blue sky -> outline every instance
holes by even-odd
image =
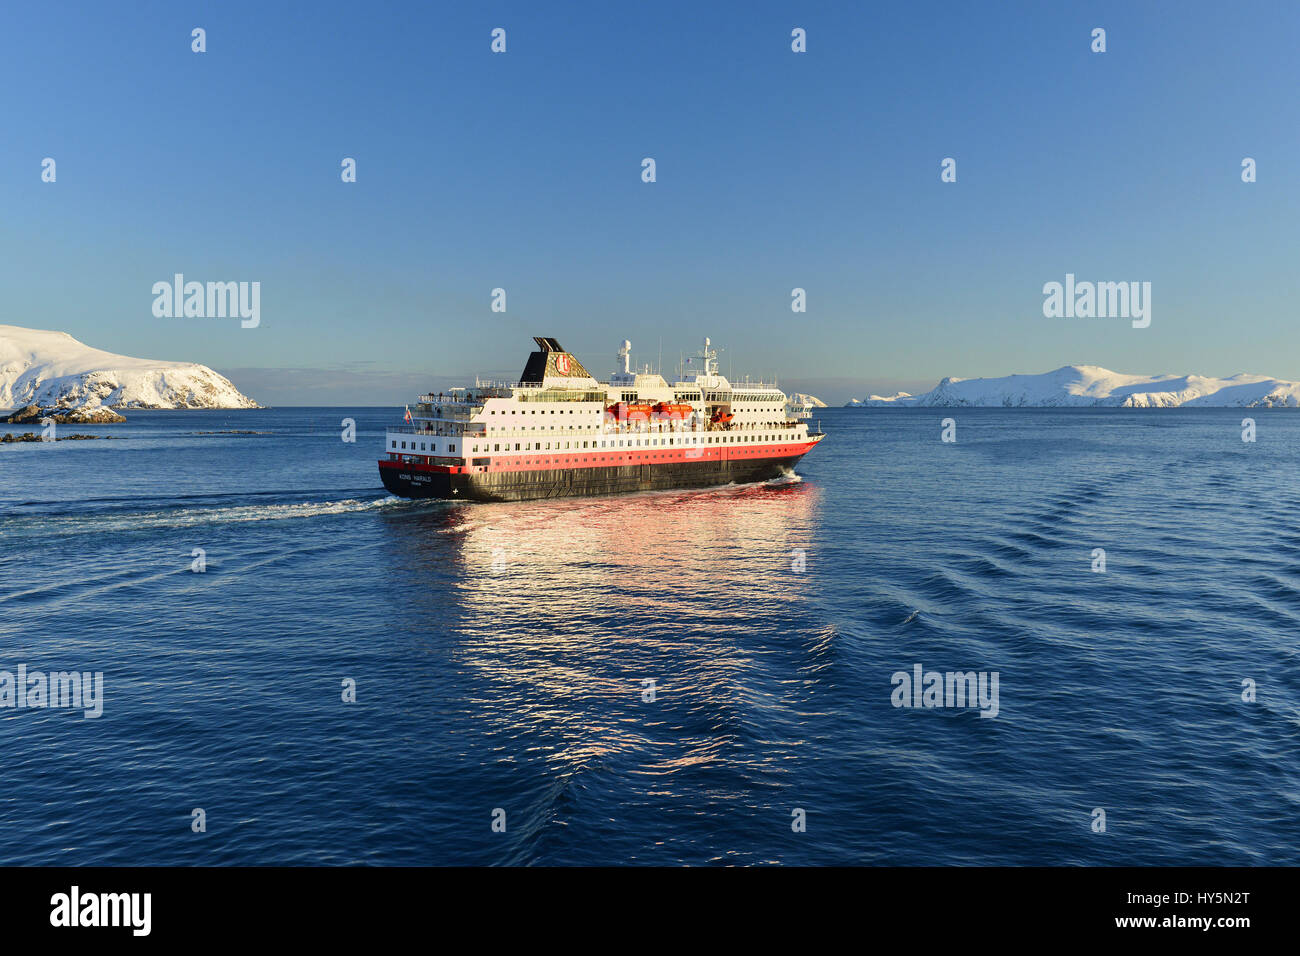
[[[273,404],[388,404],[471,375],[516,376],[536,334],[553,335],[600,374],[625,336],[641,361],[672,363],[708,333],[737,372],[768,373],[836,402],[867,393],[930,388],[941,376],[999,375],[1090,363],[1128,372],[1264,373],[1300,380],[1297,321],[1300,127],[1300,6],[1282,3],[589,3],[449,4],[213,3],[51,4],[8,6],[0,15],[0,81],[7,91],[0,162],[1,323],[60,329],[113,352],[210,364],[255,398]],[[263,319],[256,330],[227,319],[155,319],[151,286],[178,271],[190,279],[260,281]],[[1085,280],[1152,282],[1152,326],[1135,330],[1123,319],[1045,319],[1042,286],[1070,272]],[[340,182],[341,158],[357,159],[358,182]],[[808,53],[790,52],[792,28],[807,29]],[[807,289],[808,312],[791,313],[790,290]],[[191,53],[190,30],[206,28],[208,52]],[[957,183],[939,181],[942,158],[957,159]],[[492,28],[507,30],[507,53],[490,53]],[[1107,53],[1091,53],[1091,29],[1107,29]],[[57,160],[57,183],[41,183],[41,159]],[[1258,182],[1241,182],[1241,159],[1257,160]],[[507,313],[489,310],[494,287],[507,289]],[[656,159],[658,182],[641,182],[641,159]]]

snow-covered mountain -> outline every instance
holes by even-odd
[[[848,402],[847,407],[932,407],[937,406],[1010,407],[1109,406],[1134,407],[1300,407],[1300,383],[1260,375],[1240,374],[1221,379],[1191,375],[1128,375],[1093,366],[1067,366],[1048,373],[972,379],[945,378],[932,391],[916,396],[901,393],[888,397],[873,396]]]
[[[788,396],[788,400],[793,403],[807,403],[812,407],[818,408],[827,407],[826,403],[815,396],[804,393],[792,393]]]
[[[885,406],[910,404],[913,397],[910,393],[900,391],[890,396],[871,395],[866,399],[851,399],[844,407],[863,407],[883,405]]]
[[[230,381],[206,366],[193,363],[130,358],[90,347],[63,333],[0,324],[0,408],[13,408],[34,404],[45,407],[88,408],[103,406],[150,408],[255,408],[259,405],[238,391]]]

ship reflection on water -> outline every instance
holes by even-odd
[[[476,639],[504,640],[517,631],[521,639],[552,641],[589,633],[600,638],[640,639],[636,624],[677,632],[686,624],[705,625],[718,614],[759,611],[763,603],[797,601],[805,583],[797,555],[810,547],[819,494],[817,487],[795,480],[701,491],[561,499],[494,505],[413,505],[410,513],[392,515],[394,573],[417,573],[428,585],[435,578],[448,588],[435,602],[470,648]]]
[[[419,505],[395,507],[386,518],[391,575],[409,599],[394,607],[393,631],[424,641],[417,658],[438,690],[442,718],[429,732],[453,735],[462,756],[457,787],[482,787],[484,798],[502,783],[493,768],[506,763],[524,777],[508,786],[531,793],[530,812],[539,825],[559,814],[555,787],[615,768],[624,779],[613,807],[591,808],[608,820],[640,812],[660,822],[665,798],[706,785],[701,773],[751,807],[755,789],[778,786],[783,762],[801,742],[814,674],[806,669],[830,639],[815,626],[804,599],[816,576],[795,568],[813,539],[821,493],[817,486],[797,480],[709,490],[489,505]],[[519,845],[517,859],[537,859],[537,847]]]

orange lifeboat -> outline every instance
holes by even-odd
[[[690,404],[661,402],[653,406],[653,414],[656,419],[678,419],[690,417],[694,410]]]
[[[606,414],[619,422],[632,421],[645,421],[650,418],[653,407],[650,403],[640,402],[629,403],[625,402],[619,402],[606,408]]]
[[[732,413],[725,412],[720,409],[714,413],[711,419],[711,423],[724,425],[730,423],[734,416]]]

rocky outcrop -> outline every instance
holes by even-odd
[[[103,407],[83,408],[60,408],[56,407],[44,408],[38,405],[28,405],[4,418],[0,422],[12,424],[43,424],[47,418],[57,424],[112,424],[126,421],[125,417],[111,409]]]
[[[11,433],[7,433],[0,437],[0,444],[39,442],[53,440],[62,441],[94,440],[108,437],[84,434],[61,435],[51,439],[31,432],[27,432],[17,436]]]

